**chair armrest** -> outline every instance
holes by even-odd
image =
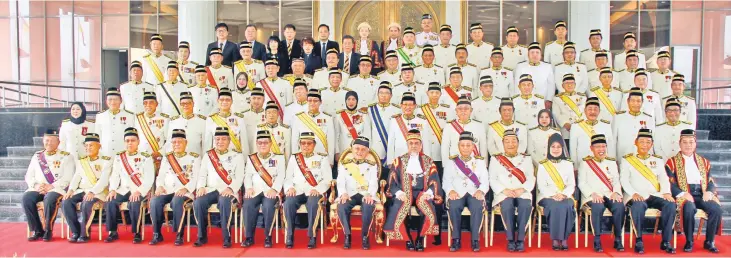
[[[387,183],[386,180],[380,180],[379,185],[379,198],[382,204],[386,202],[385,187]]]
[[[334,203],[336,198],[337,198],[337,190],[336,192],[337,181],[335,180],[331,180],[330,185],[330,191],[328,201],[330,203]]]

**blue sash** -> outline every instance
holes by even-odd
[[[377,104],[369,107],[371,111],[372,115],[371,116],[380,138],[385,151],[387,152],[388,148],[387,147],[388,134],[387,129],[386,129],[377,107],[379,105]],[[386,164],[385,162],[387,155],[384,155],[384,156],[382,160],[382,164]]]

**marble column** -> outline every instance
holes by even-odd
[[[580,51],[590,47],[589,41],[588,41],[590,30],[595,29],[601,29],[603,38],[600,48],[609,49],[610,27],[610,0],[597,0],[595,1],[570,1],[569,4],[569,40],[576,43],[576,49]]]
[[[206,49],[208,44],[216,40],[214,27],[216,23],[216,1],[178,1],[178,37],[179,41],[188,41],[191,47],[190,49],[191,53],[190,60],[204,64],[206,59]],[[166,45],[174,43],[177,49],[178,42],[166,42]]]

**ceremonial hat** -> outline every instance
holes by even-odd
[[[337,55],[339,53],[337,49],[331,48],[332,49],[328,49],[326,52],[326,55],[328,55],[332,53],[332,54],[336,54]]]
[[[511,136],[512,137],[517,137],[517,133],[515,128],[510,128],[512,129],[506,129],[504,132],[504,136],[503,138]]]
[[[275,59],[268,59],[270,60],[266,60],[265,66],[272,65],[280,66],[279,65],[279,64],[277,60]]]
[[[433,19],[432,15],[430,14],[423,14],[422,17],[422,19]]]
[[[311,140],[315,142],[316,142],[315,135],[313,132],[301,132],[299,138],[300,141],[305,140]]]
[[[636,96],[644,97],[642,96],[644,95],[641,89],[637,87],[634,87],[629,90],[629,97]]]
[[[501,98],[500,101],[501,101],[499,107],[506,106],[508,106],[513,107],[514,105],[512,99],[508,98]]]
[[[681,137],[695,137],[696,135],[696,134],[695,130],[691,129],[685,129],[681,130]]]
[[[635,50],[628,50],[626,54],[626,58],[633,57],[638,57],[638,52]]]
[[[315,97],[321,100],[322,99],[321,96],[320,90],[314,88],[310,88],[312,89],[309,89],[307,97]]]
[[[390,91],[392,91],[392,86],[390,82],[388,81],[382,81],[379,86],[379,90],[383,88],[388,89]]]
[[[542,50],[541,49],[540,44],[537,42],[533,42],[529,44],[527,49],[529,50],[534,49]]]
[[[215,130],[214,136],[230,136],[229,133],[229,128],[227,127],[216,127]]]
[[[604,67],[599,70],[600,74],[607,73],[613,74],[613,72],[611,68],[609,67]]]
[[[409,63],[404,63],[405,64],[402,64],[401,69],[402,73],[404,71],[413,71],[414,69],[414,67]]]
[[[107,98],[109,96],[120,96],[121,98],[121,95],[118,89],[119,88],[113,87],[109,88],[108,87],[106,94]]]
[[[641,138],[643,137],[652,139],[653,138],[651,130],[646,128],[640,128],[638,132],[637,139]]]
[[[453,32],[452,31],[452,29],[450,25],[444,24],[440,26],[440,32],[445,31]]]
[[[142,68],[142,65],[140,61],[135,60],[131,62],[130,67],[130,71],[133,68],[137,67],[138,68]]]
[[[44,132],[44,136],[59,136],[59,133],[57,129],[47,129],[45,133]]]
[[[352,145],[356,145],[356,144],[364,146],[368,148],[369,146],[369,142],[370,142],[369,138],[363,136],[359,136],[353,141]]]
[[[602,57],[608,57],[608,53],[605,51],[601,50],[595,53],[595,58]]]
[[[519,32],[517,28],[515,26],[511,26],[506,29],[506,34],[508,34],[512,32],[518,33]]]
[[[303,86],[307,87],[307,84],[305,80],[301,78],[295,78],[294,82],[293,83],[293,88],[295,88],[299,86]]]
[[[569,73],[563,76],[562,82],[565,82],[569,80],[575,80],[575,78],[573,74]]]
[[[85,137],[84,143],[85,142],[100,142],[100,139],[98,134],[94,133],[87,133]]]
[[[565,43],[564,42],[563,49],[564,50],[568,49],[570,48],[575,50],[575,43],[573,42],[569,41]]]
[[[228,88],[221,88],[219,91],[218,96],[219,98],[223,96],[226,96],[233,97],[232,94],[231,90]]]
[[[415,36],[415,33],[412,27],[406,27],[405,29],[404,27],[403,34],[403,35],[410,34],[414,34]]]
[[[268,101],[266,104],[265,110],[272,109],[274,109],[279,110],[279,106],[275,103],[277,102],[272,101]]]
[[[146,100],[157,100],[156,93],[154,92],[144,92],[143,95],[143,101]]]
[[[640,76],[642,75],[647,76],[647,73],[645,69],[643,68],[638,68],[635,72],[634,77]]]
[[[421,134],[419,130],[417,129],[412,129],[407,132],[407,136],[406,141],[411,140],[413,139],[421,141]]]
[[[469,30],[472,31],[472,30],[481,29],[479,30],[483,29],[483,28],[481,23],[472,23],[470,26]]]
[[[474,137],[472,132],[467,131],[463,131],[459,136],[459,141],[466,140],[473,141],[474,143]]]
[[[666,57],[669,58],[671,57],[669,52],[662,50],[664,51],[659,51],[657,55],[658,60],[660,58]]]
[[[602,34],[600,29],[593,29],[591,30],[590,31],[590,35],[589,35],[590,37],[593,36],[597,35],[601,37],[602,37]]]
[[[427,44],[423,46],[422,51],[422,56],[425,51],[429,51],[434,52],[433,47],[431,44]]]
[[[186,138],[186,131],[182,129],[175,129],[172,131],[172,135],[171,138]]]
[[[152,36],[151,34],[150,41],[150,42],[156,40],[158,40],[162,42],[163,40],[162,41],[162,36],[159,34],[153,34]]]
[[[216,47],[217,48],[212,48],[209,53],[209,56],[216,55],[214,54],[223,55],[221,49]]]
[[[428,91],[433,91],[431,90],[441,91],[441,87],[439,83],[440,82],[430,82],[428,86],[427,92]]]
[[[333,75],[342,75],[340,70],[336,67],[335,67],[328,69],[328,76]]]
[[[501,47],[494,47],[492,50],[491,55],[493,55],[498,54],[503,55],[503,51],[502,51]]]
[[[207,73],[207,69],[206,71],[205,66],[201,65],[197,65],[195,68],[195,73]]]
[[[181,101],[187,99],[193,100],[192,95],[189,91],[184,91],[186,92],[181,92],[180,95],[179,100]]]
[[[470,105],[471,107],[471,102],[469,98],[465,95],[461,95],[463,96],[460,96],[457,102],[457,105],[464,105],[462,104]]]
[[[682,106],[678,99],[673,97],[668,99],[665,104],[665,108],[667,108],[671,106],[676,106],[680,108],[682,108]]]
[[[398,58],[396,51],[392,50],[388,50],[386,53],[384,60],[385,59],[387,59],[392,57],[394,58]]]
[[[269,130],[259,130],[258,132],[257,130],[257,134],[256,138],[257,140],[262,139],[271,139],[271,134]]]
[[[627,40],[625,39],[631,38],[636,39],[636,37],[634,33],[632,32],[626,32],[624,35],[624,39]]]
[[[599,144],[602,143],[606,144],[607,142],[606,138],[604,134],[596,134],[591,137],[591,145],[595,144]]]
[[[600,107],[600,103],[598,98],[596,97],[589,97],[586,102],[585,104],[586,106],[591,105],[595,105]]]
[[[131,136],[133,136],[138,137],[138,133],[137,129],[136,129],[132,127],[129,127],[125,129],[124,133],[124,137]]]
[[[165,68],[169,69],[171,68],[178,69],[178,65],[176,61],[169,61],[167,67]]]
[[[264,93],[263,89],[259,87],[256,87],[252,89],[250,94],[252,95],[250,96],[259,96],[264,97]]]
[[[680,74],[675,74],[674,76],[673,74],[672,81],[679,81],[684,82],[684,75]]]
[[[566,28],[567,25],[565,21],[561,20],[559,21],[557,21],[554,26],[554,28],[562,27]]]
[[[401,103],[403,103],[405,101],[416,101],[414,94],[410,92],[404,92],[401,99]]]
[[[239,46],[241,48],[239,49],[248,48],[253,48],[252,44],[250,43],[252,42],[242,41]]]
[[[493,82],[492,77],[490,75],[487,75],[480,77],[480,81],[479,83],[480,85],[485,84],[492,84]]]
[[[368,55],[364,55],[360,57],[359,62],[367,62],[372,63],[372,59]]]
[[[522,74],[519,78],[519,83],[521,83],[525,81],[528,81],[533,82],[532,77],[530,74]]]
[[[461,69],[460,67],[456,66],[452,67],[450,69],[449,75],[456,74],[456,73],[461,74],[462,74]]]
[[[188,50],[190,46],[189,42],[185,41],[180,41],[178,45],[178,48],[188,48]]]

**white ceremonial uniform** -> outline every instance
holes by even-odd
[[[655,128],[655,120],[649,114],[641,112],[634,114],[629,113],[631,112],[619,111],[612,124],[612,132],[616,145],[616,157],[622,157],[627,154],[632,153],[637,150],[634,143],[640,129],[644,128],[654,130]]]
[[[232,95],[233,103],[232,101],[231,111],[235,113],[242,113],[247,110],[251,109],[250,99],[251,95],[251,89],[247,88],[241,89],[238,88],[232,89]],[[218,110],[216,108],[216,113]]]
[[[515,94],[520,94],[518,86],[520,81],[520,76],[524,74],[528,74],[532,76],[532,80],[534,85],[533,93],[541,95],[546,99],[553,99],[556,90],[554,82],[553,68],[549,63],[541,62],[535,65],[525,60],[524,62],[518,63],[513,74],[515,77],[514,82]]]
[[[662,71],[655,69],[650,69],[648,76],[652,84],[651,88],[657,92],[662,99],[668,96],[672,95],[671,82],[672,84],[672,77],[678,72],[671,70]]]
[[[656,128],[653,132],[653,139],[658,139],[653,145],[654,153],[662,158],[663,164],[668,159],[674,156],[680,151],[680,147],[679,143],[680,139],[681,131],[685,129],[694,129],[691,123],[684,121],[679,121],[675,123],[666,122],[656,125]]]
[[[564,139],[569,139],[569,131],[564,128],[565,123],[570,125],[579,120],[583,117],[583,111],[585,107],[586,97],[585,93],[577,92],[570,93],[564,92],[556,95],[553,100],[552,109],[554,117],[560,127]],[[573,103],[573,109],[572,107],[570,103]]]
[[[293,92],[292,87],[289,82],[278,77],[274,78],[268,78],[261,80],[255,86],[264,89],[265,102],[272,101],[278,102],[279,109],[282,111],[285,105],[293,100]],[[271,97],[267,92],[264,86],[264,81],[275,96],[276,100]],[[282,120],[281,116],[279,119]]]
[[[245,110],[242,114],[244,119],[243,119],[247,132],[256,132],[256,126],[266,121],[265,114],[265,110],[266,109],[262,108],[258,110],[253,109]],[[246,141],[250,141],[253,140],[255,143],[255,139],[254,138]]]
[[[436,133],[429,144],[430,144],[431,153],[425,153],[429,156],[435,161],[444,161],[443,157],[441,153],[441,147],[444,140],[444,130],[447,126],[447,121],[452,120],[456,118],[455,110],[451,106],[447,104],[443,104],[431,105],[428,103],[419,107],[414,111],[418,115],[422,115],[426,120],[425,110],[433,115],[436,120],[439,129],[432,128],[428,122],[427,125],[429,125],[433,132],[439,130],[439,134],[442,135],[441,141],[437,138]]]
[[[527,60],[527,56],[528,50],[526,46],[518,44],[513,47],[511,47],[507,45],[502,46],[501,48],[503,52],[504,60],[502,65],[510,69],[516,70],[518,62],[519,63]]]
[[[422,153],[432,153],[431,146],[432,139],[435,135],[427,121],[423,115],[415,115],[412,117],[407,117],[406,115],[398,114],[391,117],[388,133],[389,133],[387,157],[387,163],[390,165],[398,157],[408,152],[408,148],[406,138],[408,130],[415,129],[419,130],[421,134],[421,138],[423,146]],[[399,120],[403,121],[404,128],[402,129],[399,124]]]
[[[601,160],[598,160],[592,156],[587,156],[579,163],[577,183],[581,193],[581,206],[593,200],[592,194],[596,193],[603,197],[610,197],[614,192],[622,196],[622,187],[619,172],[615,158],[607,157]],[[609,180],[612,186],[612,189],[608,188],[590,167],[586,161],[592,158],[598,166]]]
[[[550,41],[544,45],[543,57],[543,61],[550,64],[555,66],[559,64],[564,62],[563,55],[563,48],[566,41],[564,43],[560,43],[557,41]],[[579,59],[578,52],[577,54],[577,60]]]
[[[576,86],[575,90],[576,92],[585,93],[589,89],[587,69],[585,65],[581,63],[574,62],[572,63],[565,62],[555,65],[554,72],[554,80],[556,89],[560,92],[565,92],[562,86],[563,76],[567,74],[573,74],[575,81]]]
[[[443,190],[447,195],[452,191],[456,192],[460,198],[464,197],[467,193],[474,197],[475,193],[479,190],[486,196],[490,186],[490,179],[486,159],[481,156],[475,156],[472,153],[467,161],[463,160],[465,167],[471,170],[476,176],[480,184],[479,187],[466,175],[458,168],[454,160],[462,158],[455,156],[451,156],[449,163],[444,165],[443,186]]]
[[[633,70],[624,69],[626,70],[617,70],[617,77],[615,77],[614,81],[617,81],[621,90],[623,91],[627,91],[634,87],[638,87],[634,84],[634,81],[636,69],[631,69]],[[648,76],[647,87],[648,89],[652,89],[653,85],[652,78]]]
[[[335,117],[325,112],[320,112],[314,115],[309,112],[298,113],[293,120],[291,131],[292,139],[291,143],[298,143],[296,144],[292,144],[290,152],[295,153],[300,151],[299,142],[299,138],[302,132],[313,132],[315,135],[316,146],[315,144],[315,152],[327,153],[330,164],[334,164],[335,150],[335,146],[338,144],[335,132]],[[306,125],[302,118],[297,115],[302,114],[309,117],[320,130],[323,136],[321,136],[311,128]]]
[[[123,109],[115,112],[108,110],[102,112],[96,115],[95,132],[99,135],[101,146],[99,154],[103,156],[112,156],[125,149],[124,136],[124,132],[126,128],[135,126],[135,115],[128,111]]]
[[[485,128],[485,132],[487,132],[489,124],[500,119],[499,108],[501,100],[495,97],[488,97],[482,96],[473,99],[471,105],[473,109],[471,116],[474,119],[478,118],[482,121]]]
[[[481,121],[469,119],[467,123],[463,123],[457,120],[448,121],[447,123],[443,128],[442,142],[441,147],[441,157],[444,161],[448,160],[451,155],[459,155],[459,148],[458,146],[460,134],[452,123],[456,121],[463,130],[473,133],[475,147],[477,150],[479,155],[475,156],[484,156],[487,152],[487,138],[484,125]]]
[[[651,116],[655,119],[656,123],[660,123],[664,121],[664,107],[661,107],[664,103],[657,93],[653,90],[643,90],[643,97],[644,99],[642,104],[641,111]],[[629,93],[625,93],[622,100],[620,110],[627,111],[628,109],[628,105],[627,101],[629,97]]]
[[[616,114],[616,112],[620,111],[622,106],[621,102],[623,99],[623,95],[622,91],[618,88],[611,88],[607,89],[600,86],[592,87],[588,92],[588,97],[595,97],[599,98],[600,106],[600,110],[599,119],[607,120],[611,123],[613,121]],[[610,108],[611,104],[611,108],[615,113],[611,113]]]
[[[217,67],[210,65],[206,67],[211,73],[208,75],[211,76],[212,75],[214,80],[216,83],[219,89],[223,88],[227,88],[232,89],[236,86],[232,68],[228,66],[224,65],[220,65]]]
[[[155,182],[154,159],[150,154],[143,152],[130,153],[125,151],[127,163],[128,164],[124,164],[120,156],[121,152],[114,157],[114,162],[112,166],[112,173],[109,180],[109,190],[121,195],[125,195],[128,193],[140,192],[141,196],[146,196]],[[141,185],[137,186],[131,179],[131,174],[140,180]],[[131,170],[128,172],[124,166],[128,165]]]
[[[646,199],[652,196],[662,198],[662,194],[670,194],[670,186],[669,179],[665,171],[664,166],[665,162],[658,156],[648,154],[648,157],[643,159],[633,152],[623,157],[620,163],[620,180],[624,193],[623,200],[625,204],[632,200],[632,196],[636,193]],[[652,171],[652,173],[656,176],[660,186],[660,190],[658,192],[653,184],[648,180],[635,168],[627,160],[627,156],[636,156],[639,161]]]
[[[394,85],[392,89],[392,96],[391,100],[396,103],[400,103],[400,101],[404,93],[409,92],[413,93],[416,99],[416,104],[420,105],[428,102],[428,98],[427,93],[428,85],[422,82],[418,81],[413,81],[409,83],[401,82]]]
[[[76,160],[75,171],[68,187],[68,191],[73,191],[73,195],[84,193],[90,193],[94,194],[94,197],[100,200],[105,200],[109,184],[113,162],[110,156],[97,156],[97,159],[93,160],[89,160],[89,167],[96,178],[90,179],[84,169],[79,159]],[[91,182],[96,182],[95,184]]]
[[[396,53],[399,60],[399,64],[402,64],[409,63],[406,58],[407,57],[415,67],[422,64],[421,55],[422,48],[415,45],[411,47],[405,46],[404,46],[396,50]],[[404,56],[400,53],[403,52]]]
[[[624,52],[618,54],[614,56],[613,68],[618,70],[625,69],[627,68],[626,63],[626,51],[622,51]],[[646,59],[645,54],[639,51],[637,53],[639,58],[638,67],[639,68],[646,68]]]
[[[256,154],[264,168],[272,178],[272,185],[271,187],[264,181],[256,170],[252,161],[250,160],[255,157],[249,155],[246,159],[248,159],[245,167],[244,188],[253,190],[252,196],[256,196],[268,190],[273,190],[277,192],[281,191],[285,180],[286,172],[286,164],[284,156],[270,153],[266,157],[262,157],[258,152]]]
[[[517,198],[532,200],[532,191],[536,183],[536,179],[533,172],[534,168],[533,163],[530,157],[519,153],[513,157],[506,156],[501,153],[497,155],[504,155],[515,167],[520,169],[524,174],[526,179],[524,183],[522,183],[497,160],[496,157],[492,157],[488,167],[490,182],[490,188],[492,188],[494,195],[492,206],[495,206],[507,198],[507,196],[502,192],[506,189],[515,189],[520,188],[525,189],[524,193]]]
[[[87,133],[95,132],[95,121],[87,118],[85,121],[78,125],[70,121],[70,119],[64,119],[59,130],[59,136],[60,144],[58,149],[69,153],[76,158],[82,157],[87,155],[84,145],[85,137]]]
[[[392,71],[384,70],[378,73],[378,77],[380,81],[386,81],[390,82],[392,86],[397,84],[400,83],[401,79],[401,73],[399,68],[398,70]]]
[[[503,66],[498,67],[494,67],[484,68],[480,71],[479,77],[481,78],[488,75],[491,76],[493,83],[493,91],[492,96],[499,98],[509,98],[513,96],[517,90],[514,84],[514,75],[512,70]],[[478,94],[481,95],[483,94],[479,90],[479,84],[478,87]],[[479,95],[474,97],[480,97]]]
[[[473,42],[465,46],[469,54],[467,62],[477,65],[478,69],[482,69],[491,67],[491,63],[490,59],[494,45],[488,42],[481,42],[479,45]]]
[[[472,95],[476,95],[475,96],[479,94],[479,90],[473,90],[479,87],[479,78],[481,70],[473,63],[469,63],[463,64],[454,63],[449,65],[447,69],[444,69],[445,73],[445,78],[447,78],[447,82],[450,76],[450,72],[452,67],[460,67],[462,74],[462,85],[467,86],[473,89]]]
[[[188,85],[184,83],[177,80],[166,82],[157,86],[155,91],[157,98],[159,104],[157,109],[161,112],[170,115],[180,115],[182,112],[180,105],[180,93],[188,91]]]
[[[322,103],[320,110],[327,113],[332,114],[336,113],[336,111],[341,110],[346,108],[345,99],[347,92],[352,90],[341,86],[336,89],[334,87],[330,87],[321,89],[321,93]]]
[[[518,152],[520,153],[524,153],[527,151],[528,139],[527,135],[528,131],[525,124],[518,122],[514,121],[509,124],[506,124],[502,121],[496,121],[489,124],[489,129],[487,132],[487,139],[488,143],[487,148],[490,155],[495,155],[504,151],[502,140],[504,136],[504,131],[510,129],[515,130],[519,141]],[[500,132],[496,131],[496,128],[499,128]]]
[[[380,80],[379,77],[368,74],[364,75],[357,74],[359,75],[352,75],[348,80],[349,84],[348,88],[358,93],[358,107],[364,107],[371,103],[377,100],[377,91],[380,84]]]
[[[513,96],[512,100],[514,104],[514,119],[519,122],[523,123],[528,128],[534,127],[538,125],[538,114],[541,110],[545,108],[545,100],[542,95],[536,94],[531,95],[528,97],[521,96],[519,93],[519,95]],[[499,117],[499,112],[497,113],[498,117]]]
[[[575,164],[575,166],[579,166],[582,158],[593,154],[590,148],[591,144],[591,136],[598,134],[602,134],[605,136],[607,148],[606,151],[607,155],[614,155],[616,152],[616,139],[614,136],[611,123],[606,120],[590,121],[586,119],[582,119],[572,124],[569,145],[571,157]]]
[[[119,90],[122,97],[122,103],[120,108],[128,110],[133,113],[143,112],[144,110],[143,102],[144,92],[156,92],[156,84],[152,84],[145,82],[141,82],[129,81],[124,83],[119,86]]]
[[[140,143],[139,144],[139,150],[148,153],[154,153],[152,145],[146,136],[146,131],[143,130],[142,124],[146,124],[145,128],[149,128],[153,138],[157,145],[161,154],[164,153],[164,147],[168,139],[171,134],[168,134],[168,129],[171,119],[167,114],[156,112],[150,116],[145,113],[141,113],[136,116],[135,123],[135,128],[137,129]],[[145,120],[140,119],[140,115]]]
[[[536,180],[537,196],[536,200],[539,201],[545,198],[550,198],[556,194],[561,193],[567,197],[573,197],[576,186],[576,182],[574,174],[574,166],[572,161],[564,159],[560,160],[556,163],[554,161],[545,159],[537,164]],[[552,162],[565,186],[563,190],[560,190],[543,164],[543,162]]]
[[[587,73],[587,78],[589,89],[589,90],[594,87],[599,86],[603,85],[602,84],[600,80],[600,71],[596,69],[590,69]],[[612,70],[613,79],[611,83],[610,83],[612,88],[619,88],[619,74],[616,70]]]
[[[202,153],[204,135],[206,128],[206,121],[207,117],[199,114],[188,114],[190,115],[175,116],[171,117],[168,127],[167,135],[172,135],[172,131],[176,129],[181,129],[185,130],[187,143],[186,148],[186,152]],[[173,150],[170,142],[167,142],[164,151],[169,152]],[[144,137],[141,134],[140,137]]]
[[[36,191],[36,185],[43,184],[49,184],[40,166],[39,159],[40,153],[44,153],[46,162],[52,176],[55,180],[53,184],[52,183],[53,189],[49,192],[55,192],[62,195],[66,194],[66,189],[69,185],[75,173],[75,164],[74,157],[67,152],[63,151],[54,151],[52,154],[44,151],[37,151],[32,157],[24,178],[28,188],[25,192],[32,191]]]
[[[469,86],[460,86],[455,88],[451,85],[445,85],[442,89],[442,93],[440,98],[439,103],[444,104],[448,104],[449,106],[456,107],[458,101],[460,97],[465,96],[469,99],[473,99],[473,88]],[[449,93],[454,92],[454,96]]]
[[[321,68],[316,70],[314,74],[312,79],[312,83],[308,87],[308,89],[314,88],[319,89],[330,87],[329,78],[329,70],[326,68]],[[338,69],[341,72],[342,80],[339,87],[346,87],[350,75],[342,70]],[[379,75],[380,78],[380,72]],[[399,75],[400,77],[400,72]]]
[[[438,82],[440,86],[445,84],[445,74],[444,69],[442,66],[434,64],[430,65],[423,64],[414,68],[414,80],[422,82],[427,85],[432,82]]]
[[[681,113],[679,119],[681,121],[686,121],[692,123],[692,128],[696,128],[697,118],[697,109],[695,99],[691,97],[684,95],[676,96],[671,96],[677,98],[681,104]],[[662,100],[662,105],[664,111],[665,104],[669,97],[667,97]],[[664,116],[664,112],[661,113],[664,121],[665,120]]]
[[[597,69],[596,65],[595,60],[596,53],[601,51],[609,53],[609,51],[602,49],[594,49],[588,48],[581,51],[579,56],[577,59],[582,63],[586,65],[587,69],[591,70],[592,69]],[[612,61],[612,56],[613,55],[609,54],[607,56],[608,60],[607,65],[610,66],[614,63]]]
[[[246,72],[251,81],[255,83],[262,79],[266,78],[266,75],[264,63],[260,60],[252,59],[248,62],[244,60],[240,60],[233,63],[233,74],[234,86],[235,84],[236,76],[241,72]]]
[[[373,103],[368,106],[368,110],[371,126],[371,130],[369,138],[371,142],[370,147],[381,159],[385,159],[387,157],[386,152],[388,148],[388,143],[389,135],[395,132],[388,131],[390,128],[391,117],[401,112],[400,108],[398,105],[391,103]]]
[[[257,131],[264,130],[269,130],[272,136],[273,136],[274,140],[272,147],[270,150],[272,153],[284,155],[287,162],[291,154],[292,143],[299,144],[299,142],[290,142],[291,138],[291,130],[290,126],[280,123],[272,125],[266,123],[262,123],[257,125],[255,130],[247,131],[248,135],[247,140],[248,138],[249,150],[256,150],[256,140],[255,142]],[[273,147],[276,142],[276,144],[280,153],[276,153]]]
[[[164,53],[162,53],[158,56],[150,51],[143,56],[143,60],[141,61],[143,70],[143,81],[144,81],[152,85],[158,85],[163,82],[168,80],[166,71],[168,63],[173,60],[171,57]],[[163,81],[160,81],[157,76],[155,70],[151,65],[156,65],[160,74],[163,79]],[[177,80],[180,78],[174,78]]]
[[[215,136],[216,127],[228,127],[230,133],[232,132],[234,138],[238,139],[240,144],[240,150],[237,149],[233,139],[231,139],[229,149],[239,151],[242,153],[249,153],[250,149],[247,143],[250,141],[248,131],[249,129],[243,114],[237,113],[232,113],[224,114],[220,112],[210,116],[206,119],[206,123],[203,141],[203,149],[213,149],[215,145]],[[225,125],[215,122],[219,118],[224,121]]]
[[[439,39],[439,35],[437,33],[433,32],[423,32],[423,31],[415,34],[416,38],[415,42],[417,46],[422,47],[427,44],[434,46],[435,46],[440,43]]]
[[[186,83],[186,84],[193,85],[195,84],[195,67],[200,64],[192,61],[185,61],[185,63],[182,63],[178,61],[179,73],[179,77],[178,79]]]
[[[309,88],[312,83],[312,75],[306,74],[297,75],[293,74],[287,74],[281,77],[281,78],[289,82],[290,86],[293,87],[294,85],[295,80],[299,78],[300,79],[304,80],[304,81],[308,88]]]
[[[456,46],[451,44],[444,45],[438,44],[433,47],[434,52],[435,56],[435,64],[436,64],[444,68],[449,65],[457,62],[455,54],[456,50]]]
[[[285,180],[283,184],[283,191],[286,192],[291,188],[295,188],[295,195],[309,194],[310,190],[316,190],[320,195],[324,195],[329,189],[332,178],[332,171],[330,163],[325,153],[311,153],[310,155],[302,154],[304,159],[304,164],[318,185],[314,186],[310,185],[305,177],[304,173],[300,168],[294,156],[301,153],[294,153],[292,157],[290,157],[286,167],[286,173]]]
[[[218,173],[215,168],[208,152],[202,154],[201,160],[201,170],[198,174],[197,184],[196,189],[205,188],[206,193],[210,193],[217,190],[219,194],[224,192],[227,188],[231,188],[236,197],[243,184],[245,173],[245,167],[248,160],[242,153],[235,151],[227,151],[223,153],[214,150],[218,158],[218,162],[223,169],[227,171],[228,175],[228,179],[231,183],[227,184]]]
[[[528,138],[527,152],[533,160],[534,165],[538,165],[540,161],[541,161],[547,158],[548,140],[550,136],[557,133],[560,134],[560,129],[555,127],[546,126],[546,127],[541,126],[537,126],[528,130],[527,136]]]
[[[186,152],[175,154],[171,152],[165,155],[162,159],[161,165],[156,180],[156,187],[162,187],[166,194],[173,194],[184,188],[188,190],[184,196],[190,199],[194,198],[193,194],[196,189],[198,176],[200,170],[201,158],[199,154],[191,152]],[[170,163],[168,155],[172,155],[180,166],[182,175],[188,180],[187,184],[183,184],[180,180],[177,174],[173,169]]]
[[[288,125],[292,125],[292,124],[296,118],[295,115],[298,113],[302,112],[306,112],[308,109],[308,105],[306,100],[302,102],[295,101],[290,103],[285,106],[284,111],[284,117],[282,123]]]
[[[209,116],[218,112],[218,90],[210,85],[195,85],[188,88],[191,93],[193,97],[194,103],[194,108],[193,112],[200,115]],[[236,105],[236,103],[241,101],[234,100],[232,104]]]
[[[352,159],[346,159],[338,165],[338,176],[336,179],[336,184],[338,195],[347,194],[350,198],[357,194],[361,194],[363,196],[369,195],[372,197],[376,197],[378,190],[378,167],[368,159],[365,159],[364,162],[360,163]],[[361,186],[358,182],[345,167],[344,165],[353,162],[358,166],[358,169],[362,174],[363,179],[367,182],[367,186]],[[373,198],[375,202],[379,202],[379,198]]]
[[[339,110],[334,117],[335,127],[335,134],[337,139],[337,143],[335,147],[335,153],[341,153],[350,147],[352,142],[359,136],[369,137],[371,132],[371,126],[370,119],[368,116],[367,108],[360,108],[352,111],[348,110]],[[342,113],[344,113],[348,120],[351,126],[346,125]],[[351,128],[355,134],[355,136],[352,135]]]

